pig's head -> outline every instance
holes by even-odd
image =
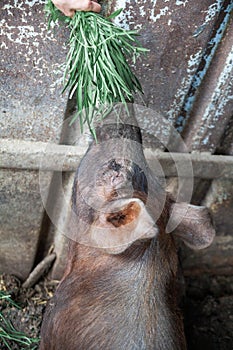
[[[215,234],[207,208],[194,206],[184,203],[174,203],[170,197],[161,186],[159,178],[149,170],[143,153],[140,129],[137,125],[123,124],[118,124],[107,124],[97,129],[98,143],[93,142],[81,163],[77,171],[73,188],[72,205],[72,213],[70,223],[70,238],[82,244],[99,248],[110,254],[119,254],[137,242],[154,239],[163,239],[164,234],[181,238],[190,248],[201,249],[210,245]],[[176,228],[169,234],[169,227]]]
[[[152,211],[148,209],[142,199],[136,198],[125,198],[109,201],[97,212],[92,212],[88,223],[81,221],[75,223],[77,230],[76,232],[84,232],[84,236],[79,235],[77,240],[84,244],[103,249],[108,253],[113,254],[118,254],[124,251],[133,244],[142,240],[149,239],[162,239],[165,234],[179,238],[188,246],[193,249],[202,249],[207,247],[212,243],[215,233],[208,210],[207,208],[195,206],[185,203],[172,203],[169,199],[165,205],[164,212],[161,213],[162,219],[154,220]],[[165,229],[169,216],[172,212],[173,220],[180,222],[173,232],[167,233]],[[91,216],[93,221],[89,222]]]

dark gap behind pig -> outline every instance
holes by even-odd
[[[149,169],[143,153],[140,129],[136,123],[132,112],[130,116],[126,116],[121,123],[110,123],[101,125],[97,130],[98,143],[92,142],[76,173],[73,189],[71,223],[69,229],[70,242],[66,270],[54,296],[47,306],[42,325],[40,350],[152,350],[182,350],[186,348],[182,317],[177,300],[177,283],[178,263],[176,243],[172,234],[166,234],[166,227],[174,202],[164,190],[156,176]],[[186,205],[189,215],[182,222],[177,231],[179,237],[185,241],[187,234],[189,246],[198,249],[208,246],[212,241],[214,233],[208,213],[206,209],[182,204],[182,210]],[[179,204],[175,209],[179,216]]]

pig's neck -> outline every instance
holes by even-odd
[[[164,350],[181,350],[185,349],[182,320],[176,304],[176,286],[177,256],[171,238],[164,236],[162,242],[153,240],[149,242],[140,243],[130,248],[125,252],[119,255],[108,255],[95,249],[73,244],[70,251],[72,258],[70,265],[67,270],[66,279],[75,280],[78,287],[77,292],[80,296],[80,302],[92,303],[92,308],[98,308],[99,312],[98,319],[102,318],[101,314],[112,314],[112,321],[116,328],[128,327],[130,333],[133,334],[134,342],[137,346],[132,348]],[[142,343],[146,338],[147,344]]]

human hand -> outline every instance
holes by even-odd
[[[85,11],[100,12],[101,8],[101,5],[99,4],[94,0],[95,1],[87,0],[52,0],[52,1],[57,8],[67,16],[71,17],[74,15],[75,11]]]

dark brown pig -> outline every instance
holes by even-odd
[[[208,246],[212,241],[214,233],[207,210],[202,207],[189,206],[185,204],[174,204],[161,186],[158,180],[149,170],[142,151],[140,130],[137,126],[117,123],[104,125],[97,131],[98,143],[92,144],[77,171],[73,188],[71,225],[69,234],[70,242],[66,271],[54,296],[48,304],[42,324],[40,350],[163,350],[181,350],[186,348],[182,317],[177,304],[177,269],[178,263],[176,245],[174,239],[175,233],[191,247],[198,249]],[[183,220],[172,234],[166,233],[166,227],[171,211],[178,219],[182,215]]]

